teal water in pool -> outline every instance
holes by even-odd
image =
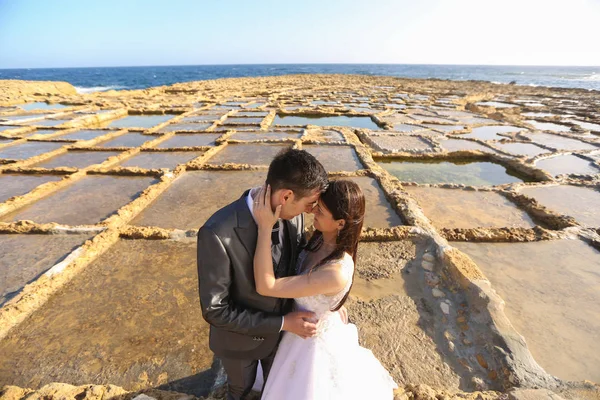
[[[508,170],[504,166],[490,162],[479,162],[437,161],[433,162],[415,161],[400,161],[376,160],[381,166],[401,181],[406,182],[414,182],[422,184],[434,184],[447,183],[462,184],[470,186],[491,186],[525,181],[530,180],[525,177],[518,176],[516,173]]]

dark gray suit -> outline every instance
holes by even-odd
[[[253,271],[253,261],[257,239],[258,229],[246,202],[247,190],[240,199],[226,206],[211,216],[198,233],[197,261],[200,299],[203,317],[211,325],[209,344],[210,348],[222,361],[228,375],[230,388],[230,398],[243,398],[254,382],[258,360],[264,360],[263,368],[267,374],[279,340],[283,315],[290,310],[292,302],[288,300],[262,296],[256,292]],[[292,220],[284,221],[285,249],[281,262],[286,262],[282,276],[292,275],[299,251],[305,245],[304,228],[304,218],[301,214]],[[245,392],[231,395],[232,389]]]

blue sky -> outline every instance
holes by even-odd
[[[368,0],[273,1],[129,0],[0,0],[0,68],[115,66],[262,63],[401,63],[535,65],[600,65],[600,32],[596,25],[600,18],[600,0],[506,0],[499,2],[476,0]]]

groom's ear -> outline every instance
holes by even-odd
[[[293,191],[288,189],[284,189],[281,194],[281,196],[282,204],[286,204],[289,201],[293,199]]]

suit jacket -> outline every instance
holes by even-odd
[[[198,231],[197,260],[200,300],[203,318],[211,325],[210,332],[209,346],[216,356],[220,357],[246,359],[261,359],[269,355],[278,344],[283,315],[289,302],[288,300],[262,296],[256,292],[253,268],[253,262],[258,233],[258,228],[247,205],[246,198],[250,191],[246,191],[241,198],[216,212]],[[291,261],[295,262],[301,249],[305,245],[304,226],[304,218],[301,214],[291,220],[284,220],[291,245]]]

